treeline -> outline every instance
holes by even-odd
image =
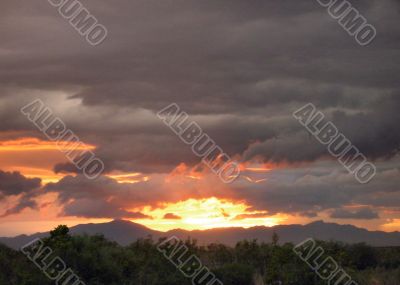
[[[125,248],[106,239],[102,235],[88,236],[70,236],[66,226],[60,226],[51,233],[50,237],[43,240],[45,245],[50,247],[54,251],[52,255],[58,256],[88,285],[189,285],[193,283],[187,278],[170,262],[158,251],[157,246],[160,241],[155,241],[150,238],[138,240]],[[255,240],[238,242],[235,247],[229,247],[222,244],[210,244],[206,246],[200,246],[195,241],[187,239],[185,243],[191,253],[199,257],[204,264],[226,285],[259,285],[263,284],[302,285],[320,285],[328,283],[319,278],[293,251],[293,243],[279,244],[277,235],[270,243],[260,243]],[[349,245],[338,242],[319,242],[327,254],[336,260],[351,277],[361,285],[400,285],[400,248],[375,248],[362,244]],[[0,285],[39,285],[56,284],[48,279],[40,269],[22,253],[0,244]]]

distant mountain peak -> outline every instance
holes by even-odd
[[[120,219],[115,219],[110,222],[108,223],[115,224],[137,224],[128,220]]]
[[[309,225],[314,225],[329,224],[327,223],[322,220],[317,220],[315,221],[314,221],[308,224]]]

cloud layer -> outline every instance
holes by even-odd
[[[122,183],[105,175],[94,181],[88,181],[69,163],[61,161],[53,166],[54,172],[78,176],[66,176],[58,182],[46,185],[42,190],[57,194],[63,215],[96,218],[149,218],[136,209],[145,206],[155,207],[167,202],[173,203],[191,198],[216,197],[246,202],[255,209],[272,214],[281,212],[313,218],[327,210],[334,219],[377,219],[384,210],[399,215],[398,165],[400,106],[400,75],[399,2],[394,0],[351,1],[353,5],[378,29],[378,36],[369,47],[361,47],[342,29],[316,1],[261,1],[244,2],[238,0],[206,1],[184,0],[146,1],[85,1],[85,6],[108,28],[109,36],[100,46],[92,47],[45,1],[38,3],[6,0],[0,3],[0,32],[2,36],[0,47],[0,140],[7,140],[25,137],[45,138],[18,112],[22,106],[39,97],[85,142],[97,146],[96,155],[104,161],[106,174],[139,172],[150,177],[149,181]],[[204,175],[204,181],[168,179],[170,173],[183,162],[189,168],[199,168],[199,159],[155,116],[156,112],[172,102],[178,103],[228,155],[246,163],[267,163],[278,167],[260,178],[253,173],[248,174],[255,179],[268,179],[262,183],[249,183],[242,179],[229,186],[223,185],[201,168],[195,170]],[[369,185],[360,185],[329,157],[327,151],[292,117],[291,113],[306,103],[314,103],[367,157],[379,165],[378,174]],[[35,208],[40,180],[27,178],[18,173],[0,172],[0,199],[21,194],[18,204],[8,210],[7,214],[17,213],[26,208]],[[345,206],[366,205],[360,211],[349,211]],[[172,212],[164,219],[177,219]]]

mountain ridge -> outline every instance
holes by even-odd
[[[291,242],[298,243],[308,238],[324,240],[333,240],[348,243],[353,243],[364,242],[373,246],[400,246],[400,232],[371,231],[351,225],[342,225],[334,223],[326,223],[322,221],[317,221],[304,225],[297,224],[287,225],[279,225],[271,227],[259,226],[248,228],[235,227],[231,228],[219,228],[203,230],[194,230],[190,231],[181,229],[176,229],[165,232],[158,231],[150,229],[143,225],[124,220],[115,220],[105,223],[99,223],[79,224],[70,228],[71,234],[75,235],[86,234],[102,234],[108,239],[116,242],[122,245],[127,245],[141,238],[151,237],[156,240],[162,237],[176,236],[181,239],[185,239],[189,237],[197,240],[200,244],[219,243],[223,243],[229,245],[233,245],[237,242],[245,239],[249,240],[256,239],[263,242],[270,242],[275,231],[278,235],[281,243]],[[47,236],[50,232],[43,232],[30,235],[19,235],[15,237],[0,237],[0,242],[12,248],[16,249],[36,238],[42,238]]]

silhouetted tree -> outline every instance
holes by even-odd
[[[140,239],[125,247],[108,240],[103,235],[89,235],[70,236],[68,226],[61,225],[50,232],[50,236],[43,241],[54,250],[54,254],[61,257],[68,266],[88,285],[192,285],[191,279],[187,278],[168,260],[157,250],[157,243],[150,238]],[[253,279],[263,280],[264,284],[299,285],[319,285],[326,284],[326,280],[321,280],[293,251],[293,244],[278,245],[279,237],[275,233],[271,243],[260,243],[255,240],[238,242],[233,248],[222,244],[212,244],[205,246],[198,246],[195,240],[187,239],[184,243],[189,249],[190,254],[196,254],[208,268],[226,285],[254,285]],[[373,248],[365,244],[349,245],[333,241],[327,242],[318,241],[319,245],[323,247],[327,255],[332,256],[359,284],[370,285],[382,284],[389,285],[399,285],[400,275],[400,248]],[[29,260],[22,253],[0,245],[0,285],[45,285],[54,284]]]

